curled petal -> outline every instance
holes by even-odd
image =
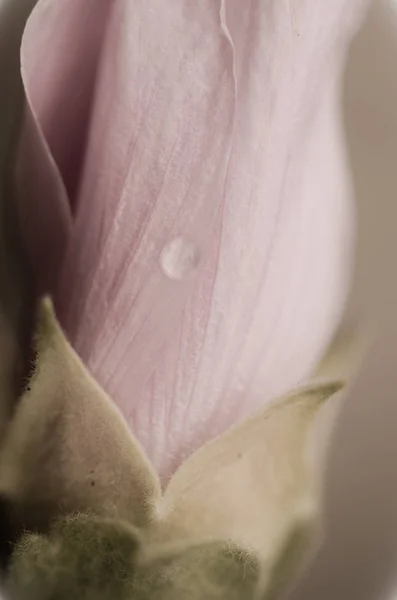
[[[112,395],[165,481],[191,451],[272,399],[305,380],[324,351],[338,321],[346,298],[353,233],[350,184],[345,160],[339,110],[340,79],[348,43],[366,0],[320,4],[315,0],[276,2],[203,1],[199,3],[135,0],[109,3],[95,63],[94,88],[87,94],[90,119],[84,139],[77,185],[75,169],[67,168],[56,137],[45,125],[62,105],[57,95],[49,104],[31,101],[43,107],[42,130],[62,174],[74,214],[73,227],[57,287],[56,302],[58,313],[75,348],[102,385]],[[43,40],[60,30],[62,42],[87,59],[86,44],[63,24],[81,9],[81,2],[40,1],[33,16],[25,47],[35,57],[43,55]],[[54,80],[69,90],[67,74]],[[49,82],[42,80],[38,97],[44,97]],[[62,65],[58,46],[51,64]]]
[[[101,45],[107,16],[112,2],[103,0],[82,2],[71,0],[65,3],[46,1],[40,2],[29,18],[23,37],[21,52],[21,67],[27,102],[20,141],[20,148],[16,169],[16,179],[22,225],[30,256],[40,289],[54,289],[63,257],[68,243],[84,154]]]

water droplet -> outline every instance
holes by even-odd
[[[198,266],[200,259],[200,253],[196,245],[192,242],[181,237],[177,237],[164,246],[160,259],[162,269],[165,275],[171,279],[176,280],[181,280],[185,277]]]

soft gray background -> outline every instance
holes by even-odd
[[[356,187],[358,210],[358,262],[350,309],[367,315],[379,325],[378,338],[368,356],[355,386],[342,411],[334,438],[329,464],[326,495],[327,499],[326,541],[316,560],[291,600],[397,600],[397,0],[375,0],[372,12],[353,46],[346,74],[345,97],[345,119]]]

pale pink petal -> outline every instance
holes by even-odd
[[[323,351],[339,318],[347,290],[352,234],[350,191],[340,130],[339,99],[340,81],[347,45],[365,0],[333,0],[247,1],[121,0],[109,4],[93,94],[89,94],[90,124],[87,139],[81,121],[84,111],[72,114],[66,132],[52,126],[62,106],[58,93],[68,81],[60,78],[56,95],[51,89],[53,77],[40,81],[31,105],[40,107],[40,123],[75,207],[75,222],[57,293],[58,312],[78,352],[117,403],[164,478],[197,446],[306,378]],[[64,44],[54,44],[53,73],[63,72],[62,47],[83,60],[91,43],[64,24],[84,13],[80,0],[41,0],[29,25],[25,49],[33,66],[59,31]],[[65,159],[76,143],[82,171]],[[68,131],[77,121],[82,138]],[[34,68],[27,68],[27,81],[35,81]]]
[[[17,187],[21,212],[21,218],[31,258],[42,287],[53,287],[68,240],[72,224],[72,211],[74,207],[87,134],[90,122],[90,108],[95,86],[96,72],[108,10],[112,0],[69,0],[57,3],[50,0],[43,0],[33,12],[28,21],[24,34],[21,52],[22,74],[28,102],[25,113],[17,167]]]
[[[131,424],[140,435],[163,476],[170,474],[191,451],[233,423],[304,380],[321,356],[339,320],[348,288],[353,228],[351,191],[340,128],[340,80],[354,7],[338,1],[327,9],[313,2],[281,4],[266,8],[259,0],[242,10],[242,4],[235,0],[235,34],[244,37],[239,80],[240,95],[233,149],[225,191],[225,206],[210,256],[175,337],[139,403],[131,414]],[[121,380],[114,394],[120,398],[128,379]]]
[[[217,216],[224,205],[224,185],[231,145],[235,107],[235,89],[232,48],[221,28],[219,2],[204,0],[199,3],[130,1],[115,3],[107,25],[86,158],[77,206],[75,230],[58,294],[58,311],[75,345],[92,370],[115,398],[128,418],[163,353],[163,345],[172,341],[188,296],[200,274],[210,248]],[[163,248],[174,240],[175,251],[187,252],[188,273],[170,272],[173,248]],[[160,256],[165,252],[163,269]]]

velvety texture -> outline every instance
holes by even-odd
[[[22,67],[28,105],[17,170],[21,212],[31,256],[42,286],[55,292],[57,311],[73,346],[122,411],[165,482],[192,450],[306,379],[323,352],[340,317],[347,291],[353,233],[350,183],[346,169],[339,110],[340,80],[348,45],[367,0],[215,1],[149,0],[40,0],[28,21],[22,44]]]
[[[29,528],[44,527],[60,514],[91,510],[97,514],[124,518],[136,524],[147,522],[160,491],[158,480],[139,447],[133,440],[125,423],[115,407],[89,374],[80,360],[70,348],[56,322],[49,302],[42,304],[36,334],[36,367],[7,430],[0,457],[0,495],[15,501],[16,520]]]
[[[136,566],[131,559],[131,578],[142,567],[148,582],[143,587],[158,584],[163,591],[164,578],[155,566],[176,559],[175,568],[169,568],[170,590],[183,590],[204,599],[209,571],[217,579],[219,561],[226,560],[225,549],[258,565],[255,586],[264,591],[278,588],[280,581],[279,569],[282,565],[281,583],[285,584],[305,549],[318,515],[319,501],[317,478],[307,458],[308,438],[316,414],[325,400],[341,388],[339,383],[322,384],[295,393],[205,445],[179,468],[164,491],[160,490],[159,480],[138,443],[128,430],[114,405],[92,378],[82,362],[67,342],[56,320],[50,302],[41,302],[37,325],[35,369],[11,421],[0,454],[0,498],[8,505],[11,549],[11,577],[17,598],[30,590],[44,599],[61,586],[65,576],[77,595],[82,589],[88,595],[99,588],[101,564],[109,564],[108,591],[119,585],[119,567],[125,573],[124,539],[130,535],[139,542],[140,558]],[[228,597],[230,577],[222,577],[214,598]],[[241,564],[228,555],[236,578],[241,580]],[[87,550],[94,535],[99,552],[95,559]],[[82,580],[79,574],[84,564],[91,575]],[[290,565],[291,548],[298,552]],[[39,534],[25,537],[26,530]],[[61,565],[67,572],[59,573]]]
[[[139,540],[133,530],[123,523],[83,516],[76,516],[56,523],[48,537],[35,534],[25,535],[15,552],[10,572],[8,587],[13,598],[20,600],[69,600],[74,596],[82,600],[187,600],[254,600],[260,572],[258,561],[231,545],[219,543],[209,543],[167,552],[148,560],[139,556]]]

